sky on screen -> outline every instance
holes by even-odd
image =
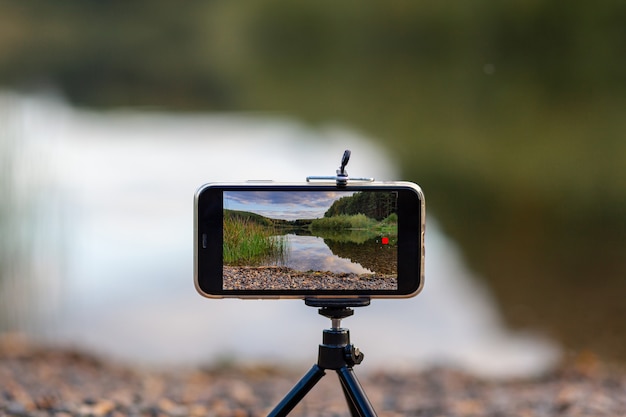
[[[228,209],[252,212],[269,218],[287,220],[321,218],[335,200],[345,196],[350,196],[353,192],[345,192],[331,191],[327,192],[313,191],[224,191],[224,208]]]

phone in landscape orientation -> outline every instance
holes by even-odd
[[[201,295],[212,298],[355,298],[359,297],[382,298],[413,297],[423,287],[424,255],[425,206],[423,193],[418,185],[408,182],[373,182],[350,184],[340,187],[333,183],[292,183],[250,182],[246,183],[210,183],[199,188],[195,195],[194,236],[194,274],[195,286]]]

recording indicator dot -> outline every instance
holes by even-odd
[[[389,243],[389,238],[387,237],[382,237],[381,242],[384,245],[388,245]]]

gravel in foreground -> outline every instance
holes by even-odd
[[[275,406],[308,369],[294,371],[260,366],[252,367],[227,367],[182,371],[146,371],[109,363],[83,353],[67,350],[37,348],[15,339],[0,339],[0,416],[173,416],[265,416]],[[526,380],[483,380],[449,369],[433,369],[428,371],[393,374],[382,372],[367,372],[360,380],[379,416],[589,416],[626,416],[626,373],[602,365],[592,356],[585,356],[545,376]],[[297,416],[350,416],[336,375],[331,370],[290,415]]]
[[[377,274],[336,273],[325,271],[298,271],[287,267],[271,266],[252,267],[244,266],[223,266],[223,288],[229,290],[288,290],[292,289],[305,290],[397,290],[397,279],[393,276]]]

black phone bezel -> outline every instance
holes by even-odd
[[[416,295],[423,285],[424,227],[424,203],[422,191],[414,183],[379,183],[351,184],[340,188],[335,185],[310,183],[296,184],[259,183],[231,184],[206,184],[197,191],[195,198],[195,220],[194,267],[196,288],[203,296],[221,298],[252,298],[256,299],[269,298],[333,298],[356,297],[389,298],[410,297]],[[398,288],[394,290],[224,290],[222,286],[223,272],[222,257],[223,191],[245,191],[257,191],[377,191],[398,191]]]

